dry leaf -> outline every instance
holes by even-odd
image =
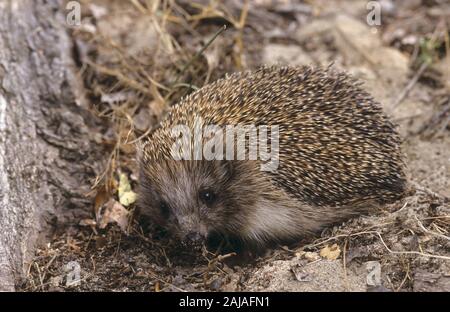
[[[311,275],[307,272],[304,269],[302,265],[301,265],[298,264],[291,267],[291,270],[295,277],[297,281],[302,282],[308,282],[312,280]]]
[[[96,223],[96,221],[92,219],[82,219],[79,223],[80,226],[90,226],[95,227]]]
[[[106,205],[103,214],[98,221],[99,228],[102,229],[106,227],[110,223],[117,223],[122,230],[127,234],[127,230],[129,222],[129,218],[130,214],[128,210],[123,207],[120,203],[113,199],[110,199]]]
[[[98,219],[101,212],[101,209],[106,202],[107,202],[110,197],[110,195],[106,190],[104,186],[103,186],[97,190],[97,193],[95,197],[94,208],[94,212],[97,219]]]
[[[328,245],[322,249],[321,248],[320,255],[320,256],[329,260],[336,260],[339,256],[341,252],[341,251],[338,245],[337,244],[333,244],[330,248]]]
[[[304,255],[305,259],[306,259],[311,262],[314,261],[318,260],[320,259],[319,255],[315,252],[306,252]]]

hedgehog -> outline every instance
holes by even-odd
[[[401,141],[395,126],[383,112],[381,105],[362,88],[362,83],[330,66],[325,68],[280,66],[264,66],[256,70],[234,73],[203,87],[187,96],[171,108],[161,123],[138,147],[139,179],[139,207],[142,214],[189,246],[203,245],[211,237],[238,242],[243,246],[264,246],[293,242],[316,234],[325,228],[361,214],[368,213],[381,206],[401,199],[406,189],[405,168],[400,145]],[[175,128],[202,134],[200,125],[214,125],[217,129],[250,126],[262,133],[263,126],[276,130],[267,135],[267,145],[274,145],[276,164],[271,170],[263,170],[263,165],[268,163],[260,157],[244,157],[258,144],[249,139],[256,137],[244,133],[245,142],[227,141],[227,148],[220,148],[220,140],[226,141],[222,130],[195,140],[187,134],[182,140]],[[200,146],[208,141],[217,144],[211,149],[216,157],[203,157]],[[232,157],[225,157],[226,149],[230,148]],[[240,159],[235,149],[242,146]]]

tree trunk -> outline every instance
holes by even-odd
[[[58,225],[74,222],[90,214],[91,201],[86,196],[92,181],[98,172],[100,162],[104,157],[90,135],[97,123],[81,101],[80,84],[77,79],[72,55],[73,47],[66,24],[63,3],[57,0],[0,0],[0,232],[0,290],[12,290],[25,272],[38,241]]]

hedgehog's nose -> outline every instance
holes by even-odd
[[[199,233],[194,231],[189,233],[186,236],[186,240],[187,240],[193,243],[202,243],[204,240],[205,238]]]
[[[205,237],[199,233],[192,231],[194,232],[189,232],[185,237],[184,241],[184,245],[196,248],[201,247],[205,240]]]

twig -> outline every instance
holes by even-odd
[[[436,198],[442,198],[446,199],[448,198],[444,196],[434,192],[429,189],[418,184],[417,182],[411,181],[412,186],[417,190],[432,196]]]
[[[234,25],[238,30],[237,36],[235,38],[235,45],[237,49],[237,53],[233,53],[236,65],[238,69],[242,69],[242,56],[244,48],[243,43],[243,30],[245,26],[247,17],[248,16],[249,4],[248,0],[246,0],[242,8],[241,13],[239,20],[239,22]]]
[[[89,65],[91,66],[101,73],[106,75],[113,76],[119,81],[132,88],[146,95],[151,95],[147,88],[138,82],[128,78],[118,70],[108,68],[108,67],[97,64],[89,60],[84,61]]]
[[[181,82],[176,84],[171,88],[176,88],[185,87],[189,89],[191,89],[195,91],[199,89],[198,87],[191,84],[183,83]]]
[[[405,200],[405,204],[398,210],[394,212],[398,213],[404,209],[408,204],[410,202],[406,201]]]
[[[349,237],[358,236],[366,234],[376,234],[380,239],[380,240],[387,251],[393,254],[406,254],[422,256],[432,258],[442,259],[446,260],[450,260],[450,257],[447,256],[435,255],[422,252],[414,251],[394,251],[389,248],[384,241],[380,233],[376,231],[363,231],[358,233],[337,235],[319,243],[312,245],[305,246],[304,248],[310,248],[318,246],[323,244],[328,241],[335,240],[339,238],[345,237]]]
[[[44,273],[43,274],[42,280],[45,280],[46,274],[49,268],[53,262],[57,257],[57,254],[55,254],[47,264],[46,264]]]
[[[449,218],[450,220],[450,215],[446,215],[442,216],[428,217],[426,217],[421,219],[421,220],[425,220],[440,219],[445,219]]]
[[[423,73],[428,67],[432,63],[430,62],[423,62],[413,77],[397,99],[393,104],[391,108],[391,109],[395,109],[406,97],[417,82]],[[444,27],[446,25],[441,22],[436,26],[436,27],[431,37],[430,42],[435,42],[437,38],[439,33],[439,29]]]
[[[421,221],[416,217],[418,216],[414,216],[416,220],[417,221],[420,228],[425,232],[429,234],[434,235],[439,237],[450,241],[450,237],[444,235],[439,233],[437,233],[426,228],[424,226]]]
[[[181,77],[197,58],[201,56],[202,54],[212,43],[222,32],[226,30],[226,25],[223,25],[223,27],[217,31],[199,51],[190,59],[188,63],[185,64],[177,78],[173,84],[173,86],[178,84],[179,80]]]
[[[148,274],[152,276],[152,278],[153,278],[159,281],[160,282],[161,282],[170,286],[171,286],[177,290],[181,292],[186,292],[186,290],[180,288],[171,283],[168,282],[158,277],[157,275],[147,271]]]
[[[417,132],[419,134],[425,132],[426,130],[435,128],[438,126],[442,119],[444,119],[440,128],[438,128],[440,129],[435,131],[435,135],[439,134],[444,131],[450,122],[450,116],[445,120],[446,115],[449,114],[450,110],[450,97],[447,98],[447,99],[442,102],[443,108],[433,115],[429,122],[425,123]]]
[[[391,109],[394,109],[404,100],[411,90],[415,85],[423,73],[428,67],[430,63],[424,62],[422,64],[415,74],[403,90],[399,96],[392,105]]]
[[[144,138],[146,138],[149,133],[153,130],[153,127],[150,126],[145,132],[145,133],[133,140],[129,142],[124,142],[127,144],[133,144],[143,139]]]
[[[167,264],[170,269],[172,266],[172,264],[170,260],[167,255],[164,247],[161,246],[159,247],[162,252],[162,253],[165,258]]]
[[[217,261],[222,261],[230,257],[235,256],[236,256],[236,253],[234,252],[230,253],[224,255],[220,255],[217,257]]]
[[[356,234],[361,233],[366,233],[368,230],[386,225],[392,224],[395,222],[386,222],[384,223],[376,224],[366,229],[366,231],[352,234],[342,234],[331,237],[328,238],[320,242],[313,244],[308,245],[303,247],[302,249],[306,249],[304,248],[310,249],[318,246],[323,245],[323,244],[336,239],[341,238],[358,235]],[[400,208],[399,212],[401,210]]]
[[[377,234],[381,241],[384,246],[388,252],[395,254],[408,254],[422,256],[433,258],[448,260],[450,260],[450,257],[446,256],[436,255],[426,253],[415,251],[394,251],[389,248],[384,241],[380,233],[375,231],[373,231],[372,234]]]
[[[42,276],[40,268],[37,262],[34,263],[37,270],[39,281],[41,285],[41,290],[44,291],[44,289],[43,276]]]
[[[409,275],[410,267],[408,262],[407,266],[407,270],[403,279],[399,286],[395,291],[395,292],[399,292],[400,290],[403,286],[407,279],[408,279]]]

